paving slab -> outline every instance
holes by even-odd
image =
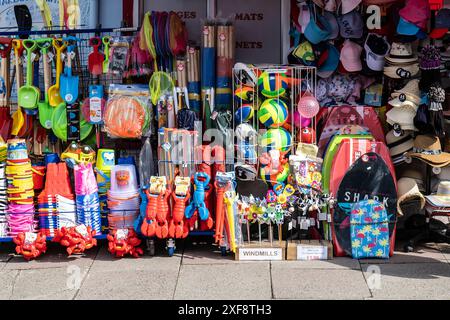
[[[338,269],[312,269],[296,268],[290,269],[272,268],[272,278],[273,294],[275,299],[362,299],[370,297],[370,292],[365,281],[361,270],[347,269],[348,270]]]
[[[132,270],[139,271],[148,270],[146,271],[157,270],[168,270],[172,272],[178,272],[179,266],[180,266],[182,253],[177,253],[170,257],[164,255],[150,256],[146,254],[139,258],[136,258],[129,256],[122,258],[115,258],[107,251],[107,247],[103,245],[100,249],[91,267],[91,271],[128,271]]]
[[[18,270],[4,270],[0,272],[0,300],[5,300],[10,298],[13,292],[14,283],[19,272]]]
[[[196,300],[215,299],[223,300],[240,299],[271,299],[270,270],[268,261],[263,263],[250,263],[207,265],[182,265],[179,276],[174,298],[177,299],[192,299]]]
[[[75,269],[69,268],[50,268],[40,269],[18,270],[19,272],[15,281],[13,292],[11,299],[17,300],[18,299],[34,300],[45,299],[63,299],[65,300],[72,299],[75,295],[83,278],[87,275],[88,269],[87,267],[75,267]]]
[[[321,260],[299,261],[272,261],[272,270],[297,269],[353,269],[360,270],[360,265],[358,260],[345,257],[338,257],[330,260]]]
[[[395,251],[393,256],[388,259],[361,259],[359,260],[361,264],[394,264],[417,263],[438,263],[445,262],[446,258],[444,254],[435,247],[434,244],[428,244],[417,247],[414,252],[408,252],[408,253],[401,251]]]
[[[133,269],[112,271],[112,270],[93,270],[91,269],[81,287],[76,299],[84,300],[97,299],[122,300],[164,299],[162,300],[172,299],[176,284],[178,274],[178,270],[165,270],[161,269],[151,270],[147,269],[143,270],[137,270]]]
[[[48,245],[47,252],[36,259],[27,262],[21,255],[14,255],[8,262],[5,267],[5,269],[10,270],[46,269],[49,268],[64,268],[72,265],[76,265],[80,267],[87,267],[92,264],[99,248],[95,247],[87,251],[81,255],[76,255],[68,256],[65,248],[58,244],[54,243],[49,243]]]
[[[437,243],[436,246],[439,251],[443,254],[449,264],[450,262],[450,244],[446,243]]]
[[[422,263],[400,264],[386,264],[378,265],[380,274],[380,278],[369,278],[374,276],[373,271],[367,268],[374,266],[363,265],[362,267],[366,278],[371,289],[372,295],[375,299],[450,299],[450,264],[443,262],[439,263]]]
[[[223,264],[236,263],[233,254],[227,254],[226,256],[222,256],[220,251],[217,246],[214,246],[210,244],[202,244],[194,245],[190,244],[185,246],[183,254],[182,264],[200,265],[207,264]]]

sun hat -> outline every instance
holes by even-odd
[[[325,11],[323,15],[324,17],[328,22],[330,26],[330,34],[328,38],[330,40],[336,39],[339,35],[339,25],[336,16],[331,12]]]
[[[429,34],[430,38],[437,39],[443,38],[449,30],[450,26],[450,9],[448,8],[441,8],[437,13],[435,19],[435,26],[431,33]]]
[[[364,23],[360,13],[355,10],[338,17],[338,21],[340,29],[340,35],[344,38],[361,38],[363,34]]]
[[[305,37],[313,44],[318,44],[319,42],[327,40],[329,38],[330,34],[331,27],[327,20],[321,15],[316,12],[316,10],[310,10],[310,18],[309,22],[304,31]]]
[[[447,166],[450,162],[450,153],[443,152],[441,148],[441,144],[439,138],[435,136],[431,135],[419,135],[415,138],[414,143],[413,150],[407,153],[406,156],[419,159],[425,162],[434,167],[442,167]]]
[[[336,70],[339,64],[339,59],[340,55],[339,52],[336,47],[331,44],[327,43],[327,53],[328,57],[325,62],[324,64],[323,64],[318,68],[317,75],[322,78],[327,78],[331,76]]]
[[[401,17],[407,21],[412,23],[422,29],[426,29],[428,21],[431,15],[429,1],[427,0],[406,0],[405,5],[399,12],[400,17]]]
[[[441,64],[441,57],[440,52],[438,48],[432,45],[425,45],[420,52],[419,67],[423,70],[432,70],[439,69]]]
[[[436,194],[430,194],[432,195],[425,196],[426,200],[433,205],[439,207],[446,207],[450,206],[450,181],[442,180],[441,180],[438,185]]]
[[[403,131],[399,134],[395,134],[394,130],[390,130],[386,136],[386,142],[392,159],[403,158],[404,153],[412,150],[413,146],[414,140],[412,136],[412,131]]]
[[[346,39],[341,50],[340,59],[341,62],[346,71],[350,72],[354,72],[361,71],[362,69],[361,59],[362,47],[356,43],[348,39]]]
[[[419,85],[419,79],[413,79],[408,82],[403,88],[394,91],[391,95],[392,99],[388,103],[394,107],[411,106],[418,106],[421,102],[420,92]]]
[[[397,127],[402,130],[409,130],[418,131],[414,124],[414,118],[417,111],[417,107],[404,106],[404,107],[393,108],[386,113],[387,122],[396,128]]]
[[[388,53],[390,49],[390,45],[385,38],[374,33],[369,33],[364,44],[365,53],[366,57],[366,61],[368,68],[374,71],[382,71],[385,63],[385,57]]]
[[[425,206],[425,199],[423,195],[420,191],[418,186],[415,180],[411,178],[405,177],[401,177],[397,182],[397,197],[398,195],[397,204],[397,210],[399,215],[403,215],[401,208],[401,204],[408,201],[415,200],[420,200],[420,210]]]
[[[385,66],[383,70],[385,76],[386,76],[393,79],[409,79],[415,76],[419,73],[419,67],[418,63],[413,63],[415,64],[403,65],[404,66],[396,65],[397,66],[389,65]]]
[[[395,64],[402,64],[409,63],[417,61],[418,57],[415,55],[413,53],[412,47],[410,43],[405,43],[393,42],[391,46],[389,54],[384,58],[389,62]]]

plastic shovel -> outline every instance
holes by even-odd
[[[14,39],[12,43],[14,50],[15,59],[16,81],[16,87],[18,92],[22,85],[23,81],[23,65],[22,67],[21,57],[23,50],[22,44],[20,40]],[[25,121],[20,105],[18,108],[12,116],[12,121],[13,121],[12,125],[11,134],[13,136],[17,136]]]
[[[48,54],[48,50],[52,43],[52,39],[42,39],[37,41],[40,49],[43,56],[44,83],[44,92],[45,100],[38,103],[39,115],[39,120],[42,126],[47,129],[51,129],[51,120],[53,109],[49,103],[48,95],[48,91],[51,85],[51,69]]]
[[[109,69],[109,65],[110,61],[109,62],[110,50],[110,45],[111,37],[107,36],[106,36],[102,38],[102,40],[104,47],[104,53],[105,57],[103,63],[103,72],[104,74],[108,73]]]
[[[92,75],[101,75],[103,72],[103,63],[105,58],[103,54],[99,52],[99,47],[101,43],[101,39],[98,37],[94,37],[89,40],[89,45],[93,48],[93,52],[90,53],[88,57],[88,64],[89,70]]]
[[[60,94],[60,77],[62,70],[62,65],[61,56],[62,50],[66,49],[66,43],[59,39],[53,39],[52,43],[56,51],[56,83],[48,89],[48,94],[49,102],[50,106],[55,107],[59,106],[60,104],[64,102]]]
[[[33,50],[37,47],[37,43],[33,40],[27,39],[22,41],[22,44],[27,52],[27,61],[26,80],[26,84],[19,89],[18,94],[18,104],[22,107],[28,109],[33,109],[37,106],[40,96],[40,90],[32,85],[32,72],[33,74],[32,67],[33,69],[32,60],[32,54]]]
[[[78,99],[79,89],[78,85],[79,83],[79,76],[72,76],[72,62],[74,58],[75,54],[74,50],[74,46],[68,46],[67,55],[68,56],[67,61],[67,66],[65,67],[65,71],[63,75],[61,75],[60,82],[60,94],[65,102],[68,104],[72,104]]]
[[[0,136],[6,141],[10,133],[11,126],[12,120],[9,113],[10,83],[10,54],[12,46],[12,40],[9,38],[0,38],[0,48],[1,66],[0,77],[3,78],[5,91],[0,95],[0,107],[1,111],[0,116]]]

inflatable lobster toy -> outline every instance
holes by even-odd
[[[205,203],[205,190],[208,185],[210,181],[210,176],[204,172],[197,172],[194,176],[194,191],[191,203],[186,207],[185,212],[185,216],[189,221],[190,227],[193,227],[197,218],[196,213],[201,221],[205,222],[208,229],[211,229],[213,225],[213,220],[210,215],[209,211]]]
[[[27,233],[21,232],[12,240],[16,245],[16,253],[23,256],[27,260],[35,259],[43,253],[45,253],[47,248],[46,245],[46,235],[42,232],[37,233],[25,232]]]
[[[57,231],[52,241],[57,242],[64,246],[68,248],[66,250],[68,255],[77,254],[81,254],[86,250],[91,248],[97,245],[97,241],[94,237],[96,233],[91,227],[83,225],[78,225],[80,226],[66,228],[64,227]]]
[[[171,192],[166,186],[165,180],[159,180],[160,177],[152,177],[156,182],[152,183],[149,189],[145,190],[147,198],[147,205],[145,215],[141,227],[141,232],[144,236],[149,237],[157,236],[159,239],[167,238],[169,233],[169,204],[168,200]]]
[[[186,220],[185,215],[186,204],[187,204],[190,198],[190,178],[176,177],[175,182],[175,190],[172,194],[173,205],[172,208],[172,218],[169,223],[169,238],[186,238],[189,232],[189,225]]]
[[[128,254],[136,258],[140,257],[140,255],[143,255],[143,250],[138,246],[141,244],[141,240],[138,238],[136,233],[131,229],[115,229],[110,232],[107,236],[108,244],[108,251],[112,254],[119,258],[123,257]]]

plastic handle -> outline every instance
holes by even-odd
[[[99,37],[92,37],[94,38],[90,38],[89,43],[90,46],[94,48],[94,50],[98,50],[99,46],[100,46],[101,40]]]
[[[24,40],[23,40],[22,44],[25,49],[26,49],[27,53],[27,64],[26,77],[27,77],[26,81],[26,85],[28,86],[32,86],[32,75],[33,77],[32,70],[32,63],[31,59],[32,51],[37,47],[37,43],[34,40],[28,39]]]
[[[67,44],[63,41],[60,39],[53,39],[52,43],[53,45],[56,50],[57,55],[56,68],[56,87],[59,88],[60,86],[60,77],[62,70],[61,52],[65,49]]]

